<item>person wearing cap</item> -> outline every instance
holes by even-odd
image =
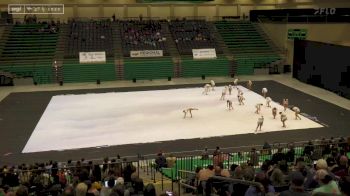
[[[304,188],[304,184],[305,178],[302,174],[301,172],[294,172],[292,173],[291,174],[291,183],[289,189],[289,190],[284,191],[280,193],[280,196],[307,196],[311,194],[307,192],[306,192]]]

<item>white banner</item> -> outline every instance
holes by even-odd
[[[79,55],[79,62],[82,63],[90,63],[101,62],[105,63],[106,61],[106,54],[103,50],[103,52],[80,52]]]
[[[217,58],[216,53],[216,52],[215,48],[210,48],[208,49],[192,49],[193,57],[195,59],[208,59]]]
[[[163,56],[163,50],[144,50],[140,51],[130,51],[130,57],[159,57]]]

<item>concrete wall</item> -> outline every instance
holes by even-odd
[[[204,17],[209,20],[213,20],[217,16],[236,16],[249,15],[249,11],[253,9],[272,9],[295,8],[308,8],[323,7],[327,8],[340,7],[350,7],[350,0],[290,0],[217,0],[204,3],[194,3],[196,4],[184,3],[156,4],[138,4],[136,0],[55,0],[0,0],[0,11],[7,11],[7,4],[29,3],[34,4],[47,3],[65,4],[65,15],[37,15],[39,19],[55,18],[56,19],[66,20],[71,17],[109,17],[114,14],[115,14],[117,18],[132,17],[137,17],[141,14],[145,17],[157,17],[161,18],[176,17],[191,17],[195,16]],[[19,20],[23,20],[23,15],[15,15],[13,16]]]
[[[350,45],[350,25],[345,23],[344,24],[340,23],[336,24],[294,24],[296,23],[288,24],[281,24],[263,23],[261,25],[265,31],[274,42],[278,46],[287,50],[287,60],[288,64],[292,64],[293,60],[293,55],[294,45],[292,40],[287,40],[287,33],[288,29],[307,29],[308,31],[307,40],[317,41],[335,44],[344,45]]]

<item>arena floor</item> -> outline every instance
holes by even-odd
[[[107,156],[114,156],[118,154],[122,156],[134,156],[139,153],[142,154],[154,154],[160,150],[167,152],[187,151],[196,149],[200,150],[205,147],[212,148],[216,146],[220,146],[224,148],[238,146],[245,146],[261,144],[265,141],[269,141],[270,143],[281,142],[299,141],[325,137],[331,137],[348,136],[348,127],[350,127],[350,111],[295,89],[274,81],[254,81],[253,91],[259,94],[263,86],[269,88],[269,96],[274,100],[281,100],[287,97],[290,101],[290,105],[296,105],[300,107],[302,111],[318,120],[323,127],[309,129],[305,128],[295,130],[275,131],[269,132],[263,127],[264,132],[259,134],[253,134],[256,124],[256,119],[253,120],[249,133],[236,134],[232,134],[222,137],[207,137],[201,138],[201,135],[193,139],[186,139],[184,138],[170,141],[106,146],[93,147],[81,149],[38,152],[34,153],[21,153],[46,109],[53,96],[73,94],[76,95],[87,95],[90,93],[98,93],[127,92],[164,90],[202,87],[203,83],[174,85],[150,86],[107,88],[90,89],[76,90],[69,90],[30,92],[14,92],[5,97],[0,103],[0,136],[1,140],[0,145],[0,162],[6,164],[28,162],[53,160],[64,161],[68,159],[78,159],[82,157],[89,159],[95,159]],[[234,111],[226,111],[225,104],[219,102],[219,96],[215,95],[213,101],[221,105],[220,113],[232,113],[234,116]],[[48,136],[44,138],[47,142],[43,149],[51,143],[58,143],[62,140],[53,136]],[[84,133],[91,138],[96,138],[104,130],[94,133]],[[196,120],[200,118],[201,112],[195,110],[194,116]],[[183,122],[181,111],[175,115]],[[73,143],[79,143],[76,137],[72,137]],[[125,140],[125,136],[114,140]],[[193,119],[186,119],[186,122],[192,122]],[[184,106],[180,106],[179,110],[182,110]],[[97,146],[90,142],[90,146]],[[159,139],[151,139],[154,141],[159,141]],[[253,113],[254,109],[248,111]],[[313,94],[312,89],[309,94]],[[95,112],[91,109],[90,113]],[[211,95],[205,98],[211,98]],[[166,135],[166,129],[163,134]],[[150,134],[146,137],[152,137]],[[235,108],[238,108],[235,103]]]
[[[53,96],[22,152],[24,153],[57,150],[63,150],[81,148],[142,143],[148,143],[183,139],[204,138],[253,133],[258,119],[262,114],[265,118],[262,132],[268,132],[301,129],[319,128],[323,126],[301,115],[302,120],[295,120],[294,112],[289,109],[285,112],[288,116],[287,127],[283,128],[278,116],[274,119],[270,108],[265,105],[265,99],[260,95],[241,86],[237,87],[244,92],[245,100],[245,105],[239,105],[237,98],[238,91],[234,88],[231,95],[227,94],[226,99],[232,100],[234,109],[228,110],[226,101],[220,99],[224,86],[220,86],[206,95],[202,94],[203,88],[186,88],[166,90],[121,92],[77,95],[61,95]],[[193,107],[200,110],[193,112],[194,118],[183,118],[183,109]],[[256,103],[264,103],[260,115],[254,113]],[[283,106],[272,101],[271,106],[283,112]],[[47,138],[55,138],[55,140],[47,140]]]

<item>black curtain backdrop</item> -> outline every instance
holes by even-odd
[[[346,98],[350,99],[350,47],[343,46],[318,42],[304,40],[295,40],[294,43],[293,75],[293,77],[303,82],[317,86],[334,92]]]

